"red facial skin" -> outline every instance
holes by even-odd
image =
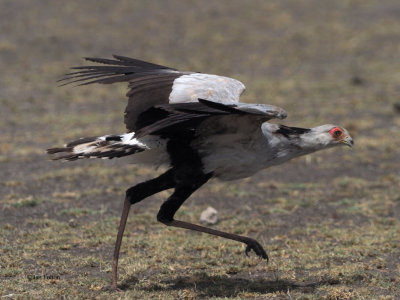
[[[337,140],[338,139],[342,137],[343,135],[344,134],[342,129],[338,127],[333,127],[335,128],[332,128],[329,132],[333,139]]]

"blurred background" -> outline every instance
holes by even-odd
[[[178,1],[23,1],[1,0],[0,5],[0,208],[1,246],[6,254],[0,258],[0,290],[6,295],[50,298],[72,295],[76,297],[112,297],[104,288],[109,283],[111,255],[125,189],[137,183],[155,176],[159,171],[128,165],[121,161],[90,160],[67,163],[49,161],[44,150],[81,137],[125,132],[122,115],[126,104],[126,84],[57,87],[57,81],[70,67],[84,64],[82,57],[109,57],[113,54],[128,56],[180,69],[228,76],[241,80],[247,88],[242,101],[266,103],[282,107],[289,113],[285,125],[309,128],[330,122],[347,128],[356,141],[353,149],[334,149],[297,159],[287,164],[264,171],[248,179],[226,183],[216,181],[204,187],[187,202],[178,217],[197,223],[200,212],[210,204],[221,213],[218,228],[258,238],[269,252],[272,261],[268,266],[243,256],[243,246],[231,242],[163,227],[154,220],[159,206],[169,193],[162,193],[137,205],[130,218],[123,246],[121,277],[127,297],[139,298],[276,297],[292,295],[312,297],[388,297],[399,295],[400,169],[400,4],[397,0],[337,1],[300,0],[282,1]],[[48,275],[56,278],[29,280],[28,275]]]

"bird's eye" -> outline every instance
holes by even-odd
[[[334,137],[339,137],[340,136],[342,132],[338,130],[337,130],[333,132]]]
[[[335,137],[335,139],[340,137],[343,133],[343,132],[340,128],[336,127],[332,129],[329,132],[334,139]]]

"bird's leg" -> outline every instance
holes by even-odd
[[[131,203],[127,196],[125,199],[121,217],[120,219],[120,223],[114,249],[113,259],[112,266],[112,285],[114,289],[117,289],[117,280],[118,276],[117,274],[118,266],[118,262],[121,244],[122,242],[123,235],[125,228],[130,209]]]
[[[159,211],[157,217],[158,220],[168,226],[188,229],[213,235],[237,241],[241,242],[247,245],[245,252],[247,256],[252,249],[256,254],[256,255],[268,261],[268,255],[260,244],[254,239],[247,237],[229,233],[186,222],[178,220],[174,220],[174,216],[176,212],[186,199],[196,190],[208,180],[211,176],[204,175],[206,176],[194,184],[180,184],[176,186],[173,194],[164,202]]]
[[[114,252],[112,267],[112,285],[114,289],[117,289],[117,274],[119,254],[123,236],[127,220],[129,214],[130,206],[154,194],[174,187],[175,186],[174,175],[174,170],[170,168],[170,170],[156,178],[136,185],[132,187],[127,190],[119,226],[118,233],[115,245]]]
[[[252,250],[261,258],[268,260],[268,256],[266,252],[260,244],[254,239],[247,237],[225,232],[194,224],[187,222],[177,220],[173,220],[168,222],[162,222],[168,226],[170,226],[188,229],[205,233],[237,241],[241,242],[247,245],[245,252],[247,256],[250,251]]]

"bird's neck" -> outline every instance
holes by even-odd
[[[296,142],[299,148],[300,154],[298,155],[308,154],[314,152],[331,147],[332,146],[330,142],[326,137],[325,135],[322,135],[312,129],[311,128],[310,132],[305,133],[298,136],[298,140]]]

